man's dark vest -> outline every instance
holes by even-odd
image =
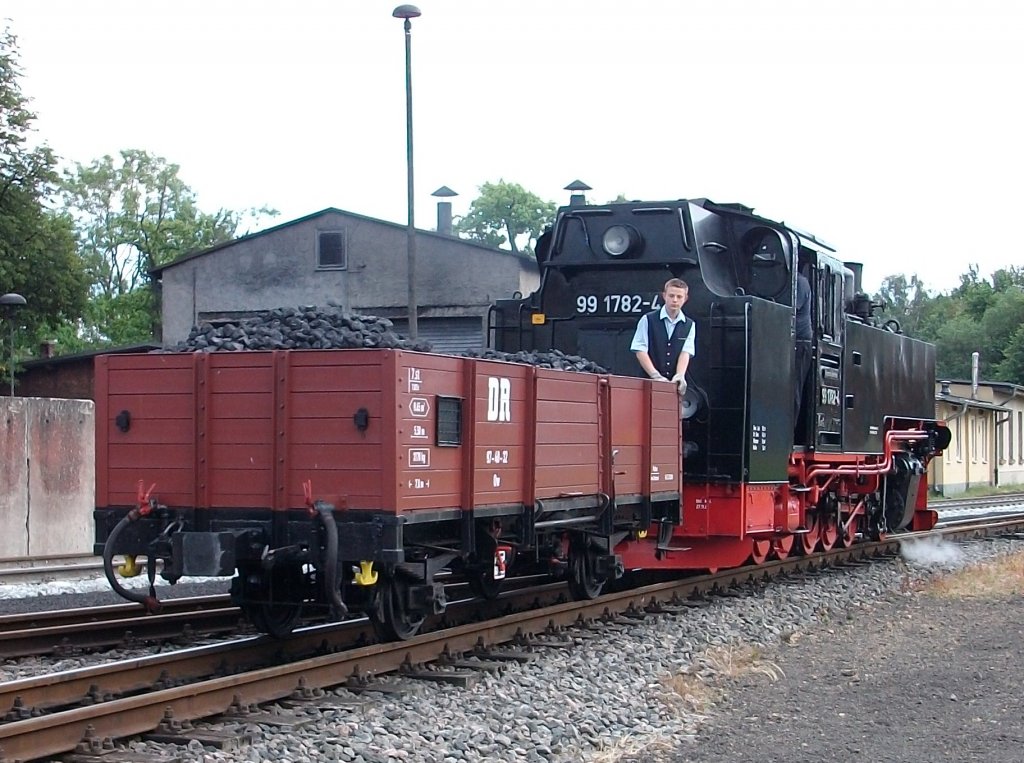
[[[660,309],[647,313],[648,345],[648,354],[655,367],[661,374],[670,379],[675,375],[676,363],[693,324],[691,319],[684,317],[676,323],[671,338],[667,334],[663,320],[660,316]]]

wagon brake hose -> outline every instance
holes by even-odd
[[[143,483],[139,481],[138,505],[130,510],[118,523],[111,532],[104,545],[103,554],[104,573],[113,590],[125,599],[142,604],[149,614],[160,610],[160,603],[156,598],[154,584],[155,580],[155,559],[149,559],[149,565],[150,591],[149,595],[138,593],[123,586],[117,578],[114,570],[113,559],[116,540],[127,525],[150,513],[156,506],[156,500],[149,498],[156,484],[151,485],[148,491],[143,492]]]
[[[312,507],[315,511],[327,534],[327,543],[324,576],[325,595],[330,604],[330,611],[333,618],[342,619],[347,615],[348,609],[342,600],[337,581],[337,562],[339,546],[338,529],[333,516],[333,506],[323,501],[314,501]]]
[[[339,544],[338,537],[338,530],[333,516],[334,506],[324,501],[313,499],[313,491],[312,480],[307,480],[302,483],[304,492],[306,506],[311,516],[316,516],[322,524],[327,534],[326,562],[323,576],[324,594],[330,605],[331,616],[341,620],[347,615],[348,609],[342,600],[337,581],[337,561]]]
[[[108,537],[104,545],[103,556],[103,563],[105,575],[113,590],[125,599],[142,604],[149,614],[160,610],[160,602],[156,599],[154,586],[155,564],[154,558],[149,560],[150,593],[146,595],[127,588],[122,585],[115,574],[113,560],[115,544],[120,534],[128,524],[143,516],[142,512],[137,507],[129,511],[118,523]]]

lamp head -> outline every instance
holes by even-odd
[[[414,5],[404,4],[394,8],[392,15],[396,18],[409,19],[418,17],[422,15],[420,9]]]

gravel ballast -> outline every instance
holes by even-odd
[[[964,734],[985,729],[987,761],[1020,760],[1020,706],[999,643],[1015,651],[1022,637],[1022,607],[981,600],[966,604],[926,597],[916,589],[938,570],[949,570],[1024,549],[1021,540],[1002,540],[920,548],[917,561],[884,562],[751,586],[739,597],[716,598],[707,606],[678,615],[651,617],[634,624],[571,632],[574,648],[542,650],[536,662],[510,665],[498,674],[485,674],[471,690],[426,684],[415,693],[377,698],[351,709],[315,713],[311,724],[288,732],[252,723],[243,728],[254,737],[251,745],[231,752],[204,750],[197,743],[182,752],[186,761],[360,761],[367,763],[394,761],[641,761],[842,760],[902,761],[978,760]],[[727,658],[751,655],[753,668],[733,676]],[[943,757],[948,749],[960,749],[963,755]],[[135,741],[135,750],[159,748]]]

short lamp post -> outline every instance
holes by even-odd
[[[404,20],[405,56],[407,156],[407,197],[408,211],[407,237],[408,297],[408,327],[410,338],[414,340],[418,338],[418,311],[416,299],[416,242],[414,208],[413,134],[411,51],[411,19],[421,16],[421,11],[414,5],[403,4],[395,8],[392,15]]]
[[[3,308],[6,317],[10,324],[11,347],[9,372],[10,376],[10,396],[13,398],[15,390],[15,350],[16,324],[13,317],[14,312],[27,304],[26,299],[18,293],[6,293],[0,297],[0,308]]]

